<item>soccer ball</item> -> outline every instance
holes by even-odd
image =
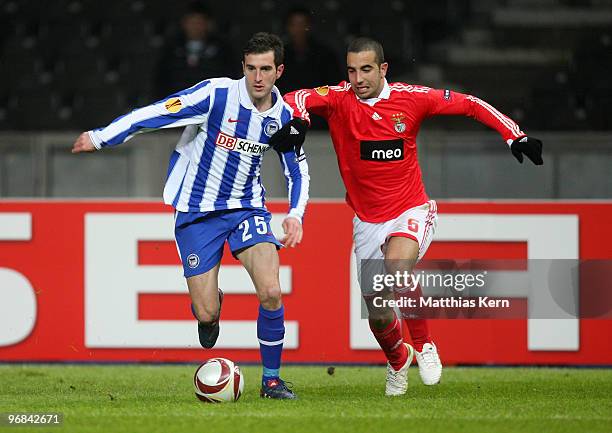
[[[208,360],[197,368],[194,377],[195,394],[201,401],[217,403],[237,401],[242,393],[244,386],[244,377],[238,366],[230,360],[223,358],[213,358]]]

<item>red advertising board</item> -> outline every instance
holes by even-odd
[[[220,284],[227,294],[222,314],[222,333],[216,349],[205,351],[198,346],[196,330],[173,239],[172,212],[167,206],[153,202],[127,201],[0,201],[0,361],[196,361],[220,355],[240,361],[259,361],[254,324],[257,316],[257,299],[237,261],[226,250]],[[280,251],[287,329],[284,357],[285,362],[326,363],[378,363],[384,360],[359,313],[360,300],[351,263],[352,231],[352,212],[343,202],[310,202],[304,225],[305,237],[299,248]],[[439,203],[440,220],[437,233],[426,258],[460,258],[524,259],[531,258],[612,259],[612,202],[443,202]],[[531,321],[524,319],[431,319],[430,329],[445,364],[539,364],[612,365],[612,320],[586,319]],[[273,213],[283,214],[287,204],[273,202],[267,206]]]

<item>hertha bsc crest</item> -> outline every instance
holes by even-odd
[[[277,121],[275,120],[271,120],[265,125],[264,130],[265,134],[269,137],[270,137],[279,130],[279,125]]]
[[[191,253],[187,258],[187,263],[189,267],[193,269],[198,267],[200,263],[200,259],[198,255],[194,253]]]
[[[391,116],[391,118],[395,124],[394,128],[397,133],[404,133],[406,130],[406,124],[402,121],[405,117],[405,113],[396,113]]]

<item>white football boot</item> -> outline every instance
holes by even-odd
[[[425,385],[435,385],[439,383],[442,375],[442,364],[437,351],[435,344],[431,343],[424,343],[421,353],[415,350],[415,356],[418,364],[420,377]]]
[[[386,396],[399,396],[406,393],[408,384],[408,370],[414,356],[414,350],[412,346],[406,343],[403,343],[406,347],[408,351],[408,356],[405,364],[397,371],[388,363],[387,364],[386,386],[385,393]]]

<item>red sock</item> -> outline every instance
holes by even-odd
[[[370,322],[370,328],[372,332],[393,368],[398,371],[405,363],[407,359],[408,353],[406,346],[403,343],[401,332],[401,324],[395,315],[392,323],[382,330],[375,329]]]
[[[428,320],[420,318],[416,319],[404,317],[404,319],[408,327],[409,332],[411,336],[413,346],[416,351],[421,352],[425,343],[430,343],[432,342],[428,326]],[[422,297],[422,291],[419,283],[416,288],[412,293],[410,297],[416,298],[417,300]]]
[[[407,325],[410,333],[414,349],[419,352],[421,352],[425,343],[431,343],[432,341],[429,333],[428,324],[426,319],[404,319]]]

